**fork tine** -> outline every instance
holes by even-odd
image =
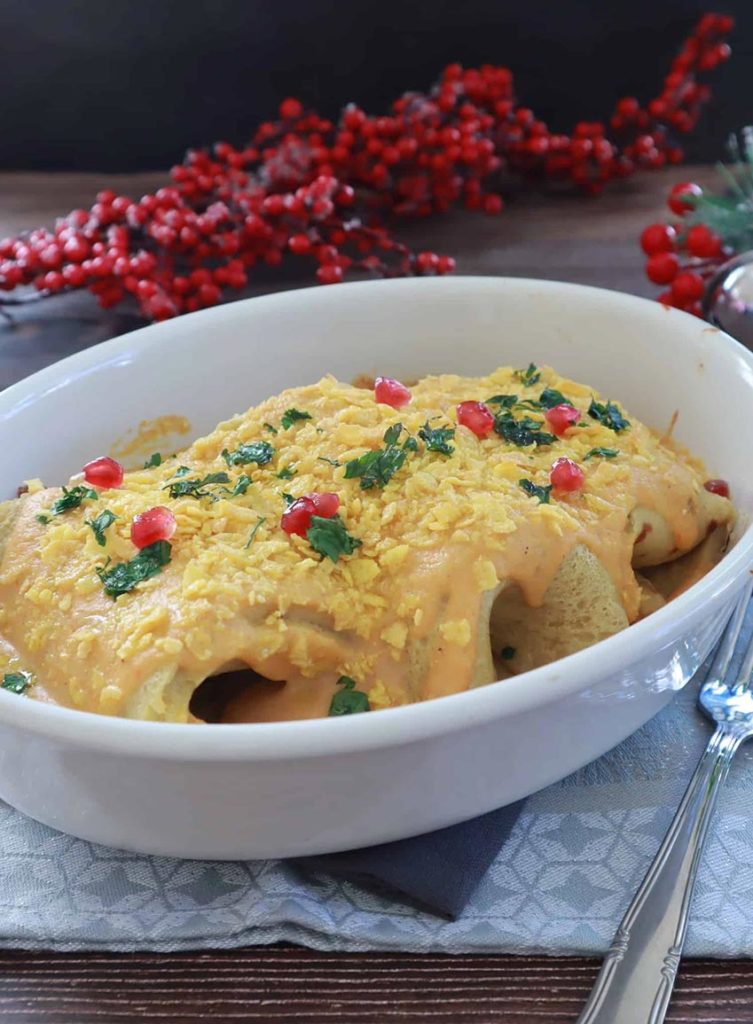
[[[745,617],[746,611],[753,592],[753,576],[747,582],[729,621],[708,674],[707,679],[724,680],[728,673],[731,662],[733,658]],[[753,644],[750,644],[740,678],[747,679],[753,669]]]

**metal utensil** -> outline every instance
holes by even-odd
[[[753,734],[753,694],[750,689],[753,670],[753,639],[747,643],[740,672],[732,683],[727,678],[734,656],[741,653],[740,634],[753,587],[751,579],[736,606],[699,695],[699,706],[717,725],[656,856],[618,928],[578,1024],[661,1024],[665,1017],[684,945],[694,884],[715,805],[733,757],[741,743]]]

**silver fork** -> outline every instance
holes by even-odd
[[[665,1017],[682,954],[694,885],[715,805],[735,754],[741,743],[753,734],[753,694],[750,689],[753,670],[753,640],[747,645],[741,669],[735,681],[728,681],[729,668],[738,650],[740,633],[753,588],[751,579],[734,610],[698,698],[701,708],[717,725],[656,856],[618,928],[578,1024],[661,1024]]]

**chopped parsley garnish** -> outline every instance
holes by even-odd
[[[80,507],[85,500],[97,500],[97,492],[91,488],[82,485],[78,485],[70,489],[63,487],[63,495],[53,503],[47,515],[40,514],[37,518],[39,521],[44,523],[49,522],[50,516],[58,516],[70,510]]]
[[[246,493],[251,483],[251,479],[246,474],[242,474],[237,479],[232,491],[229,492],[231,497],[242,495]]]
[[[323,456],[319,456],[317,461],[322,461],[334,467],[338,467],[342,464],[336,459],[331,459],[327,457]]]
[[[144,548],[130,561],[118,563],[111,568],[103,566],[96,569],[106,593],[115,600],[120,596],[131,591],[140,583],[160,573],[163,567],[170,562],[172,547],[168,541],[160,540]]]
[[[511,646],[506,646],[501,649],[500,653],[500,657],[504,660],[510,660],[514,657],[516,653],[516,649]]]
[[[549,409],[561,404],[571,405],[572,403],[559,390],[552,388],[545,388],[541,393],[538,400],[541,407]]]
[[[198,499],[206,497],[215,497],[207,488],[211,484],[226,484],[230,482],[230,478],[226,472],[208,473],[204,478],[180,479],[167,485],[162,489],[167,489],[171,498],[190,497]]]
[[[555,436],[542,430],[542,422],[534,420],[527,416],[517,420],[508,412],[495,415],[494,431],[509,443],[519,447],[550,445],[556,441]]]
[[[162,463],[162,456],[160,452],[156,452],[151,455],[149,459],[145,461],[143,468],[146,469],[150,468],[159,467]]]
[[[228,466],[235,466],[256,463],[259,467],[269,463],[275,454],[275,450],[269,442],[263,441],[242,444],[233,452],[223,449],[221,454]]]
[[[50,521],[50,516],[43,514],[38,514],[36,517],[37,521],[43,524],[43,525],[47,525]]]
[[[492,396],[485,401],[487,405],[491,404],[500,406],[503,409],[512,409],[518,402],[518,396],[511,394],[501,394]]]
[[[287,506],[291,505],[296,499],[290,494],[282,491],[282,496],[286,505]]]
[[[616,458],[620,450],[603,447],[594,447],[584,457],[584,462],[594,457],[600,457],[609,459]]]
[[[25,671],[18,671],[4,674],[1,687],[15,694],[22,695],[28,690],[31,685],[32,679],[32,674]]]
[[[449,442],[455,437],[455,429],[450,427],[430,428],[428,421],[418,430],[418,435],[426,444],[427,450],[431,451],[435,451],[448,456],[454,452],[454,446]]]
[[[525,479],[518,480],[519,485],[528,496],[538,498],[539,504],[549,504],[552,485],[541,486],[534,484],[531,480]]]
[[[271,424],[266,421],[263,425],[264,429],[273,434],[274,435],[278,435],[278,430]]]
[[[286,466],[277,473],[276,478],[286,480],[291,479],[295,476],[297,471],[291,466]]]
[[[191,471],[189,466],[180,465],[173,476],[173,478],[180,478],[186,476]]]
[[[281,423],[283,429],[287,430],[296,422],[313,419],[312,418],[311,414],[305,411],[301,411],[295,408],[289,408],[282,414]]]
[[[91,521],[86,520],[86,525],[90,526],[93,532],[98,545],[103,547],[107,544],[104,532],[118,518],[110,509],[106,509]]]
[[[253,542],[258,531],[262,524],[266,521],[265,518],[260,516],[251,531],[248,539],[245,545],[244,544],[244,549],[248,549]]]
[[[388,427],[383,437],[386,447],[367,452],[363,455],[346,463],[344,479],[360,478],[361,489],[369,489],[375,486],[384,487],[403,465],[409,452],[418,450],[415,438],[408,437],[401,447],[397,443],[403,429],[402,424],[398,423]]]
[[[342,674],[337,681],[337,685],[343,687],[333,695],[329,710],[329,716],[339,716],[370,711],[367,694],[355,689],[357,683],[351,678]]]
[[[514,371],[514,376],[520,380],[524,387],[531,387],[538,383],[542,375],[535,364],[531,362],[526,369],[521,369]]]
[[[619,409],[613,402],[609,401],[604,404],[592,399],[591,403],[588,410],[588,415],[596,420],[606,427],[618,433],[630,427],[630,422],[624,417]]]
[[[339,516],[325,518],[314,515],[311,519],[311,523],[306,533],[306,537],[314,550],[324,558],[329,557],[332,561],[337,562],[340,556],[352,554],[363,543],[349,534],[344,524]]]

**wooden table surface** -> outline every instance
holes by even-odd
[[[527,1024],[566,1024],[575,1020],[595,976],[598,962],[583,958],[383,954],[325,954],[292,948],[260,948],[231,952],[175,954],[71,954],[17,951],[0,953],[0,1020],[23,1024],[143,1024],[148,1021],[175,1024],[203,1021],[315,1024],[442,1024],[520,1022]],[[663,216],[663,200],[671,182],[687,177],[703,181],[713,177],[707,168],[653,173],[620,185],[597,200],[531,194],[511,196],[508,209],[499,218],[460,213],[407,227],[402,235],[414,246],[449,253],[457,257],[459,273],[530,276],[581,282],[650,296],[654,290],[644,278],[637,237],[644,224]],[[135,314],[101,312],[88,295],[56,298],[14,313],[14,325],[0,325],[0,388],[70,353],[140,325]],[[0,174],[0,237],[50,222],[54,216],[90,202],[96,189],[107,186],[137,197],[163,180],[162,175],[30,174]],[[684,962],[667,1020],[679,1024],[753,1022],[753,962],[697,960]],[[275,272],[253,286],[250,295],[311,283]]]

